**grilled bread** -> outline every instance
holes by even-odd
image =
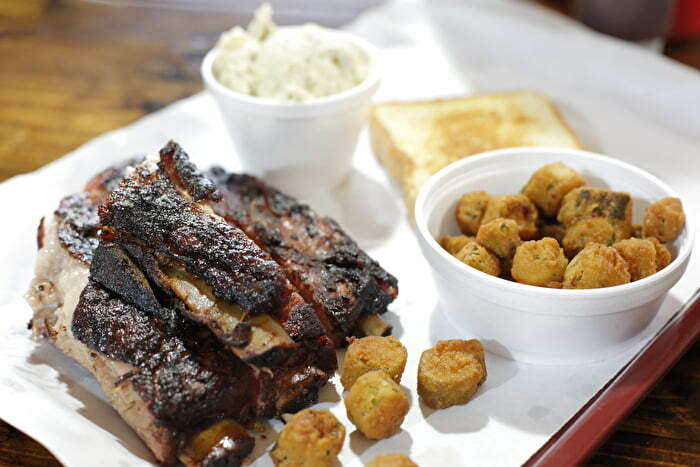
[[[375,105],[371,111],[370,132],[373,149],[380,161],[402,187],[407,208],[412,216],[414,203],[421,186],[429,177],[450,163],[467,156],[489,150],[521,146],[542,146],[580,148],[580,143],[554,106],[545,96],[532,92],[514,92],[499,94],[484,94],[458,98],[417,102],[387,103]]]

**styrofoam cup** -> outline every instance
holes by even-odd
[[[542,148],[514,148],[488,152],[457,161],[431,177],[421,190],[416,202],[415,211],[420,247],[431,266],[444,314],[453,325],[467,335],[478,336],[488,351],[523,362],[543,364],[577,364],[599,361],[623,352],[640,340],[644,330],[654,317],[669,289],[680,279],[688,264],[693,242],[693,224],[686,205],[686,225],[681,235],[670,246],[675,259],[666,268],[646,278],[627,284],[605,288],[581,290],[552,289],[521,284],[491,276],[464,264],[445,251],[437,242],[442,236],[460,234],[453,215],[457,202],[463,193],[482,190],[494,195],[518,193],[535,170],[544,165],[559,161],[582,173],[589,185],[630,193],[634,201],[634,221],[640,223],[645,206],[666,197],[678,197],[677,193],[657,178],[631,165],[609,157],[578,150]]]
[[[299,102],[278,100],[251,96],[230,90],[218,82],[211,69],[217,52],[212,49],[204,58],[201,68],[202,77],[206,87],[217,103],[244,171],[260,176],[284,191],[297,195],[301,195],[331,188],[341,183],[349,172],[360,132],[368,117],[371,98],[380,82],[376,49],[366,41],[346,32],[333,31],[344,39],[362,49],[370,60],[369,74],[359,85],[340,93]]]

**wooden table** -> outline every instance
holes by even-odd
[[[76,0],[0,0],[0,181],[17,174],[33,170],[61,156],[103,132],[125,125],[176,100],[200,91],[201,85],[197,69],[200,59],[222,30],[245,19],[234,14],[202,13],[99,5]],[[700,345],[696,344],[679,362],[595,456],[590,462],[599,465],[637,464],[700,465]],[[43,447],[0,420],[0,466],[50,466],[59,464]],[[667,45],[666,54],[700,70],[700,41]]]

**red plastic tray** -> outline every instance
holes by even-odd
[[[619,425],[693,344],[700,336],[700,289],[693,297],[659,332],[654,338],[561,428],[558,432],[523,465],[540,467],[547,466],[578,465],[590,458],[612,434]]]

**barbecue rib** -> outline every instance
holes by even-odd
[[[88,185],[85,192],[69,196],[63,200],[55,214],[42,220],[38,237],[40,246],[34,280],[26,297],[34,310],[32,325],[35,336],[47,338],[63,352],[80,363],[95,376],[114,407],[139,435],[161,462],[174,462],[177,453],[191,465],[207,465],[219,460],[241,461],[251,450],[253,441],[236,422],[225,418],[226,412],[216,413],[209,427],[203,422],[196,426],[196,416],[188,420],[195,423],[190,432],[178,432],[165,423],[164,415],[175,407],[167,405],[168,400],[206,403],[216,402],[217,397],[212,397],[213,388],[226,389],[226,396],[220,400],[234,399],[233,390],[247,395],[246,389],[237,389],[247,376],[255,382],[248,367],[227,352],[213,351],[220,344],[206,333],[178,335],[170,330],[165,330],[157,320],[112,297],[89,278],[89,266],[97,243],[98,219],[97,212],[99,204],[115,185],[109,182],[121,177],[126,165],[97,174]],[[178,357],[160,369],[159,380],[144,373],[140,360],[167,357]],[[78,328],[92,333],[94,349],[74,337],[73,330],[74,313],[87,319]],[[154,390],[161,387],[172,391],[150,400],[141,396],[138,388]],[[119,340],[130,336],[149,337],[143,343],[137,339]],[[194,347],[193,342],[198,334],[205,339]],[[163,348],[154,352],[153,343],[162,344]],[[99,326],[85,326],[90,321]],[[82,295],[81,308],[77,306]]]
[[[374,262],[334,223],[252,178],[213,172],[225,196],[222,200],[216,184],[200,174],[181,148],[172,141],[161,150],[159,162],[148,161],[127,170],[127,164],[105,170],[93,178],[83,192],[63,198],[54,214],[41,220],[38,235],[39,252],[35,277],[27,297],[34,310],[32,325],[36,337],[44,337],[95,375],[116,410],[138,434],[161,462],[191,465],[239,465],[252,449],[253,440],[241,425],[301,409],[317,399],[318,391],[336,369],[335,349],[350,332],[383,333],[388,329],[378,316],[396,295],[396,280]],[[250,215],[231,216],[245,205],[235,200],[246,200]]]
[[[355,328],[361,316],[371,321],[377,319],[371,315],[385,312],[389,303],[394,300],[398,292],[396,279],[384,270],[373,260],[330,218],[320,216],[307,206],[284,194],[252,176],[227,173],[219,168],[212,168],[208,174],[215,180],[223,199],[213,204],[214,211],[241,229],[280,264],[284,271],[306,300],[313,304],[328,333],[335,337],[336,343],[350,332],[365,333]]]

